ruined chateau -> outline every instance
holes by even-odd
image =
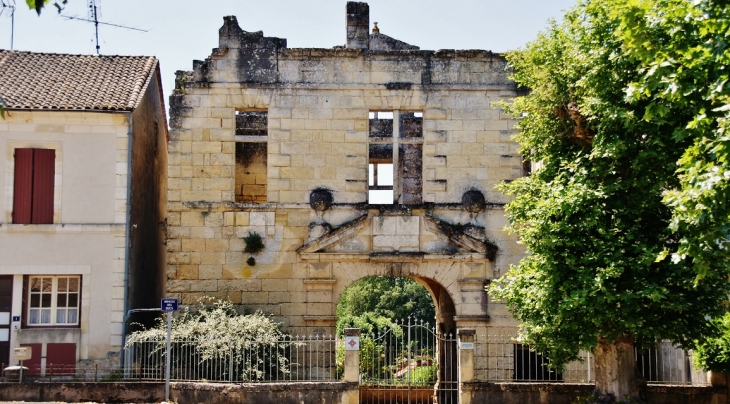
[[[505,58],[485,50],[424,50],[390,37],[371,25],[368,4],[350,2],[347,6],[346,44],[329,49],[288,48],[286,40],[243,30],[231,15],[219,30],[219,44],[205,60],[193,62],[193,71],[179,71],[170,104],[167,293],[190,305],[204,295],[222,298],[273,314],[292,333],[334,333],[336,303],[343,291],[357,279],[379,275],[402,276],[417,280],[432,293],[436,307],[439,331],[454,332],[458,328],[476,329],[480,335],[517,325],[502,304],[490,301],[484,288],[524,254],[514,237],[505,233],[503,205],[508,199],[494,185],[523,176],[523,162],[512,139],[514,122],[494,103],[516,97],[518,90],[505,71]],[[259,236],[264,246],[260,250],[250,247]]]

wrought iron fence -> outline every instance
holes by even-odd
[[[541,353],[530,349],[530,347],[519,343],[514,335],[479,335],[477,338],[475,356],[475,380],[498,382],[552,382],[595,383],[595,366],[593,354],[581,350],[578,361],[570,362],[561,371],[551,368],[549,358]],[[650,383],[693,385],[709,385],[707,373],[693,367],[691,360],[691,353],[676,347],[668,342],[662,342],[654,349],[635,349],[638,373]]]
[[[171,380],[233,383],[248,382],[321,381],[339,381],[341,374],[335,359],[337,342],[334,336],[285,336],[273,339],[242,341],[212,341],[202,338],[174,339],[171,343]],[[122,350],[122,365],[79,364],[71,365],[33,365],[24,371],[24,381],[92,381],[96,382],[164,380],[166,343],[164,338],[132,343]],[[6,374],[5,381],[17,381],[17,376]]]
[[[332,336],[285,336],[278,339],[239,341],[221,341],[213,346],[198,338],[172,340],[171,346],[171,369],[170,378],[174,381],[241,382],[323,381],[338,380],[340,376],[335,359],[337,340]],[[152,379],[158,380],[164,378],[165,370],[165,339],[134,342],[124,350],[124,378],[147,380]]]

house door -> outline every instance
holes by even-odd
[[[7,366],[10,364],[10,335],[11,313],[12,297],[13,275],[0,275],[0,364]]]

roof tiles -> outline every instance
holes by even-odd
[[[157,68],[157,58],[149,56],[110,56],[61,54],[0,50],[0,97],[4,98],[8,109],[49,109],[131,111],[137,106],[143,95],[143,91]]]

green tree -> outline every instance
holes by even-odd
[[[435,324],[435,311],[432,299],[425,287],[411,279],[403,277],[378,276],[365,278],[357,281],[345,290],[338,303],[337,310],[338,318],[343,318],[346,314],[358,316],[368,313],[381,317],[392,319],[404,319],[410,316],[433,325]]]
[[[653,124],[671,123],[671,135],[679,142],[688,142],[679,161],[679,187],[668,189],[664,200],[673,208],[672,228],[680,234],[678,249],[672,251],[674,261],[690,260],[701,277],[716,269],[717,263],[730,259],[730,137],[728,131],[730,119],[730,3],[726,0],[653,0],[629,2],[614,10],[614,18],[620,22],[616,33],[622,41],[624,53],[640,64],[639,73],[627,87],[627,99],[638,105],[647,105],[642,118]]]
[[[515,82],[531,91],[503,108],[509,113],[520,117],[518,141],[525,159],[540,162],[540,168],[530,176],[500,186],[515,199],[505,207],[513,232],[517,233],[530,254],[491,287],[492,297],[505,301],[516,318],[521,321],[521,338],[549,356],[557,367],[577,358],[580,349],[593,350],[596,363],[596,395],[622,400],[640,393],[633,350],[635,345],[645,346],[666,338],[685,348],[713,333],[715,328],[704,317],[721,314],[720,304],[729,292],[726,265],[707,263],[714,268],[698,280],[692,259],[659,259],[669,251],[676,251],[688,236],[686,227],[670,227],[673,210],[662,201],[666,191],[681,188],[681,182],[675,173],[677,162],[693,144],[693,139],[674,135],[677,126],[691,120],[692,112],[678,108],[668,113],[655,101],[630,94],[648,73],[644,62],[628,49],[626,26],[629,17],[638,18],[638,10],[650,3],[670,8],[684,0],[584,0],[566,14],[562,23],[554,23],[524,49],[507,54]]]

